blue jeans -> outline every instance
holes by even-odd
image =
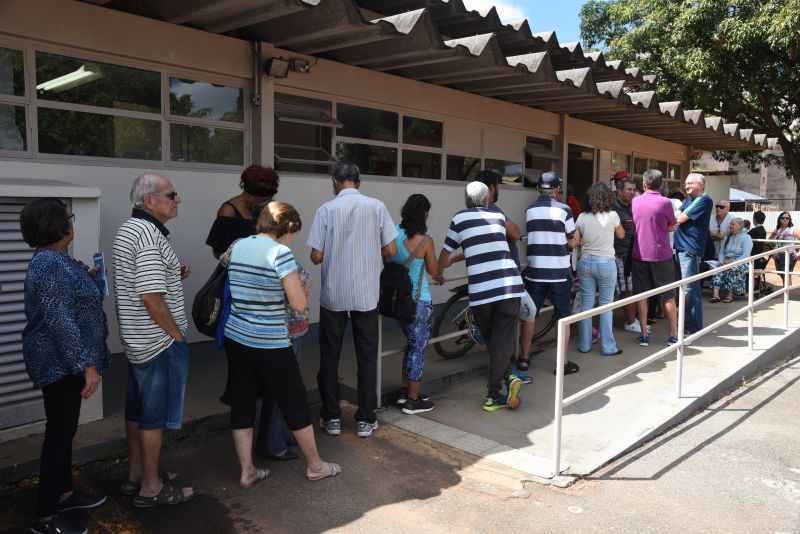
[[[577,268],[580,286],[581,311],[587,311],[594,307],[596,291],[599,291],[599,306],[612,303],[617,281],[617,267],[615,258],[588,255],[582,257],[579,262]],[[618,349],[613,333],[613,312],[609,311],[600,315],[599,324],[601,350],[603,354],[614,354]],[[581,320],[579,326],[579,349],[582,353],[591,351],[592,331],[592,318]]]
[[[684,327],[687,333],[693,333],[702,329],[703,325],[703,318],[701,284],[700,282],[695,282],[686,286],[685,291],[685,300],[686,306]],[[682,278],[687,278],[699,273],[701,258],[693,253],[678,251],[678,257]]]
[[[185,391],[188,377],[189,355],[188,343],[175,341],[170,346],[148,362],[140,365],[129,364],[125,417],[127,421],[137,422],[142,430],[162,429],[177,430],[181,428],[184,406]]]

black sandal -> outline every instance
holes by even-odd
[[[578,365],[571,361],[567,361],[564,366],[564,375],[574,374],[579,372],[580,368]],[[554,368],[553,374],[555,375],[557,371]]]
[[[530,362],[529,358],[518,358],[516,364],[517,369],[521,371],[525,371],[529,370],[529,366]]]
[[[137,508],[150,508],[165,505],[172,505],[185,503],[191,501],[196,495],[194,492],[188,496],[183,493],[183,488],[177,488],[169,483],[164,483],[160,492],[156,496],[149,497],[138,495],[132,500],[132,505]]]

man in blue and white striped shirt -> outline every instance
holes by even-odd
[[[370,437],[378,427],[375,412],[377,405],[378,307],[380,276],[383,266],[382,256],[392,256],[396,254],[395,238],[398,233],[388,211],[381,201],[361,194],[358,190],[360,183],[360,172],[357,165],[340,161],[335,167],[333,175],[333,187],[336,197],[322,205],[316,212],[307,243],[312,250],[311,261],[315,264],[322,264],[319,335],[320,349],[320,368],[317,378],[322,403],[321,414],[321,428],[330,435],[339,435],[341,431],[338,370],[343,338],[348,319],[352,320],[353,334],[358,367],[358,409],[356,416],[358,437]]]
[[[486,184],[476,181],[466,185],[466,209],[459,211],[452,219],[439,259],[439,273],[457,260],[451,255],[458,247],[462,248],[467,267],[470,310],[487,344],[490,359],[487,397],[483,407],[485,411],[494,412],[503,408],[516,409],[519,405],[519,391],[522,381],[511,373],[511,359],[514,354],[516,343],[514,328],[519,316],[520,302],[524,289],[517,265],[512,258],[506,235],[506,219],[501,211],[489,209],[490,192]],[[504,381],[507,386],[507,395],[501,395]]]
[[[567,205],[557,200],[562,194],[562,185],[560,176],[554,172],[547,172],[540,175],[538,185],[539,197],[526,211],[527,249],[528,265],[523,274],[526,288],[533,300],[537,310],[541,310],[546,297],[553,305],[556,318],[560,319],[571,314],[570,296],[572,279],[570,249],[573,245],[576,228],[571,208]],[[565,374],[579,372],[579,367],[572,362],[566,362],[565,367]]]

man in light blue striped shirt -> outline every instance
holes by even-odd
[[[340,161],[335,167],[333,175],[333,187],[336,197],[322,205],[316,212],[307,243],[312,248],[311,261],[315,264],[322,264],[319,335],[320,351],[320,368],[317,378],[322,403],[321,414],[321,428],[329,435],[340,435],[341,429],[339,398],[338,369],[343,338],[348,319],[352,320],[353,333],[358,369],[358,410],[355,415],[359,437],[370,437],[378,427],[375,412],[377,400],[378,310],[380,276],[383,266],[382,256],[394,256],[396,252],[395,238],[397,233],[389,212],[381,201],[361,194],[358,190],[360,183],[360,170],[355,164]]]

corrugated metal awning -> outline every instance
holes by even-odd
[[[483,13],[466,9],[462,0],[170,0],[111,0],[105,6],[249,40],[261,40],[287,50],[315,56],[553,112],[563,112],[580,119],[707,150],[731,149],[760,150],[769,147],[767,137],[703,114],[701,110],[684,110],[680,102],[659,102],[652,91],[646,90],[655,78],[621,61],[606,61],[601,52],[584,53],[579,43],[559,43],[555,32],[533,33],[527,21],[503,25],[494,7]]]

